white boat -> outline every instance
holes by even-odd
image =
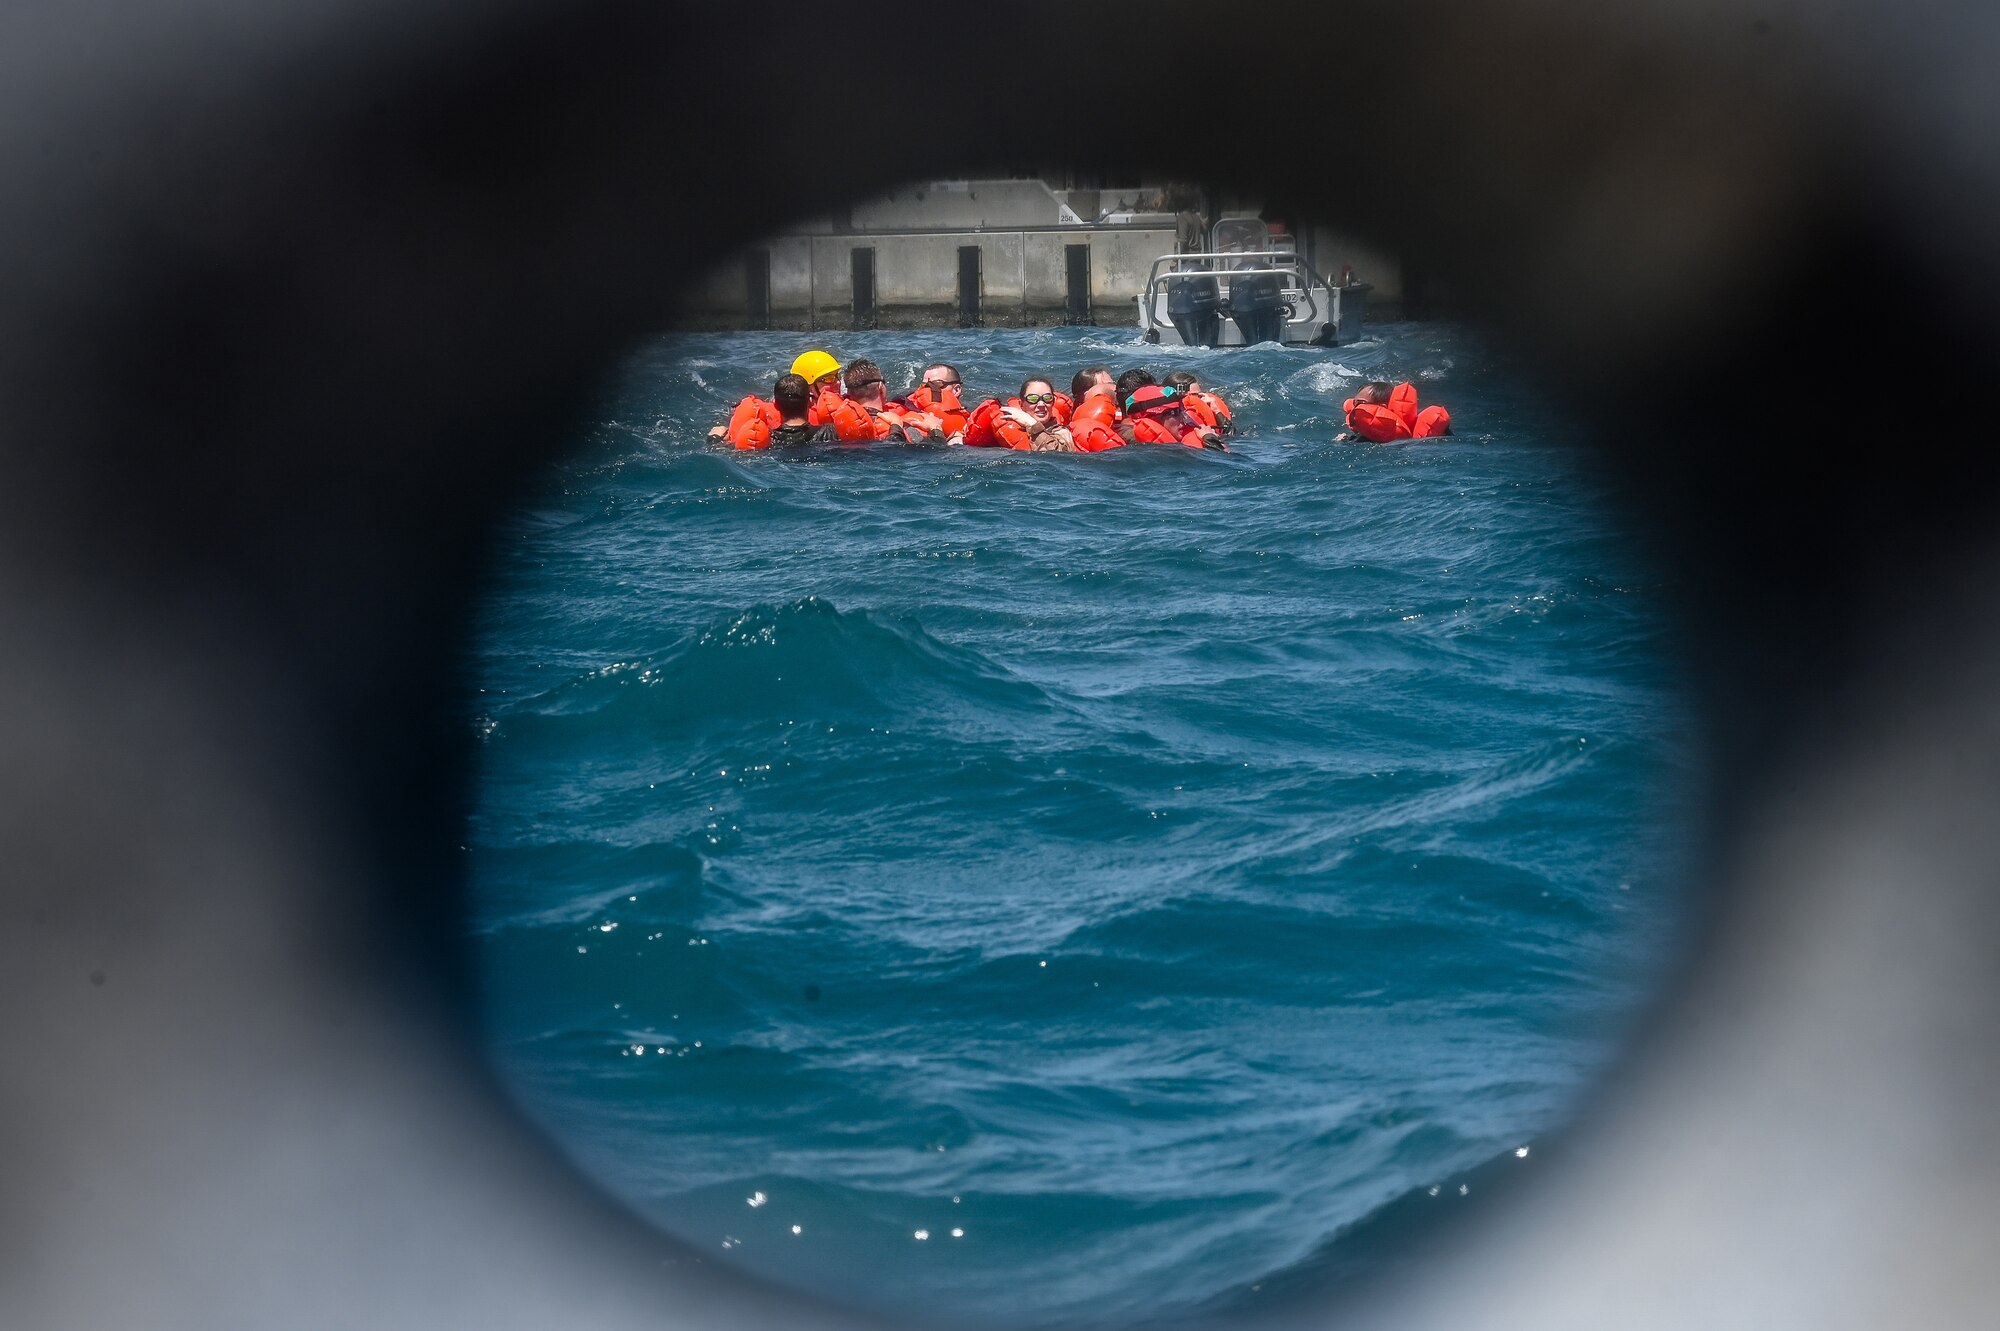
[[[1224,217],[1212,226],[1209,250],[1163,255],[1153,263],[1146,286],[1138,296],[1140,328],[1147,343],[1231,348],[1262,343],[1327,346],[1352,341],[1359,334],[1371,285],[1345,280],[1338,286],[1318,275],[1299,257],[1293,236],[1271,233],[1266,223],[1256,217]]]

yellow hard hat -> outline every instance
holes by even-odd
[[[810,386],[828,374],[839,372],[839,364],[830,354],[822,350],[810,350],[797,357],[791,366],[790,372],[802,376]]]

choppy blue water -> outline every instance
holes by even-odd
[[[1611,1055],[1673,939],[1685,748],[1659,586],[1583,467],[1572,430],[1460,329],[1395,324],[1334,350],[1159,351],[1116,329],[842,335],[831,348],[912,380],[927,355],[956,360],[974,397],[1090,363],[1198,368],[1233,403],[1242,433],[1231,456],[1162,447],[1080,457],[908,448],[735,455],[705,447],[701,433],[811,343],[790,333],[686,336],[650,344],[624,368],[597,424],[505,533],[472,662],[484,767],[473,826],[474,936],[495,1059],[529,1111],[603,1185],[711,1258],[843,1300],[963,1321],[1108,1323],[1231,1308],[1265,1283],[1342,1262],[1344,1244],[1399,1197],[1454,1199],[1466,1172],[1547,1134]],[[1340,398],[1372,377],[1412,378],[1456,417],[1453,439],[1399,446],[1333,444]]]

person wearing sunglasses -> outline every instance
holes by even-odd
[[[902,399],[902,404],[909,410],[938,418],[948,442],[955,443],[963,442],[971,412],[962,403],[962,378],[955,366],[939,362],[926,367],[922,374],[920,386]]]
[[[833,408],[831,418],[821,430],[821,438],[830,433],[836,442],[853,443],[895,439],[908,443],[946,442],[942,424],[936,417],[889,402],[881,369],[871,360],[859,359],[848,364],[844,373],[845,397]]]
[[[839,364],[830,353],[814,348],[801,354],[792,364],[791,373],[803,377],[809,384],[810,397],[809,418],[814,426],[826,424],[841,395]]]
[[[1067,427],[1071,403],[1043,377],[1032,376],[1023,382],[1019,395],[1003,401],[992,397],[983,401],[971,412],[963,442],[972,447],[999,447],[1030,451],[1075,451]]]
[[[840,398],[840,367],[829,353],[815,349],[803,353],[793,361],[789,375],[780,378],[799,377],[807,384],[808,402],[805,418],[812,427],[825,426]],[[728,423],[711,428],[707,433],[709,439],[727,442],[736,447],[743,447],[744,429],[751,419],[769,418],[767,422],[773,430],[785,421],[781,403],[749,397],[740,401]]]
[[[1120,376],[1116,384],[1124,414],[1116,430],[1128,444],[1178,444],[1217,451],[1229,451],[1220,436],[1189,417],[1178,389],[1159,384],[1151,373],[1142,369],[1133,369]]]
[[[1233,427],[1233,414],[1223,399],[1214,393],[1203,390],[1196,375],[1184,370],[1171,373],[1162,382],[1177,389],[1188,415],[1203,426],[1219,435],[1229,434]]]
[[[1062,397],[1047,379],[1030,378],[1022,384],[1019,396],[1002,407],[995,423],[995,432],[1005,446],[1025,451],[1074,452],[1077,448],[1072,436],[1061,420]]]

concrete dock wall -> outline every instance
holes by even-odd
[[[1137,185],[1109,188],[1056,188],[1042,179],[1018,178],[937,180],[911,183],[887,193],[853,203],[843,220],[845,230],[870,233],[956,229],[997,230],[1095,222],[1106,212],[1173,211],[1163,201],[1171,191],[1160,186]]]
[[[1070,322],[1069,246],[1084,246],[1088,253],[1088,283],[1078,322],[1136,326],[1136,299],[1155,259],[1177,249],[1174,227],[1071,225],[1012,229],[938,229],[916,232],[791,235],[771,238],[722,261],[685,297],[674,321],[683,328],[732,329],[760,326],[800,329],[957,326],[968,321],[961,297],[961,248],[978,253],[973,322],[987,326],[1035,326]],[[872,250],[874,304],[857,318],[854,251]],[[767,317],[757,298],[762,291],[768,304]]]
[[[862,327],[1032,326],[1073,322],[1136,327],[1136,300],[1159,256],[1207,248],[1207,223],[1189,202],[1191,188],[1158,182],[1113,188],[1090,182],[1012,177],[919,181],[853,203],[844,211],[807,220],[719,262],[684,299],[673,320],[681,327],[704,329],[759,327],[806,330]],[[1328,280],[1338,280],[1344,265],[1372,288],[1371,309],[1375,318],[1398,318],[1406,305],[1405,275],[1397,258],[1321,222],[1284,218],[1306,262]],[[1220,216],[1260,216],[1261,200],[1227,193],[1209,196],[1206,207]],[[1083,247],[1088,261],[1073,268],[1071,247]],[[856,271],[865,279],[857,302]]]

